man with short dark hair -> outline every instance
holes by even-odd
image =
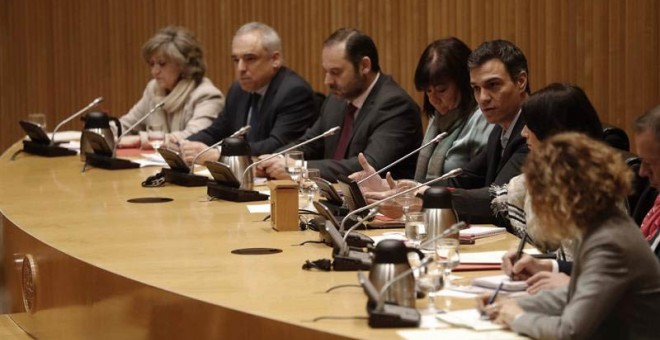
[[[318,136],[332,127],[339,126],[342,130],[330,137],[313,142],[300,148],[308,162],[307,168],[320,168],[321,176],[329,180],[335,180],[338,174],[348,175],[361,169],[357,156],[362,152],[375,169],[383,168],[421,145],[422,135],[421,115],[418,107],[411,97],[388,76],[381,73],[376,45],[369,36],[355,29],[345,28],[336,31],[324,43],[322,54],[322,64],[325,71],[325,83],[332,93],[325,101],[320,116],[313,125],[297,143]],[[275,178],[288,178],[284,165],[284,159],[276,157],[262,163],[259,168],[260,174]],[[415,169],[416,157],[411,157],[391,168],[392,175],[396,178],[412,178]]]
[[[284,66],[281,41],[276,31],[263,23],[253,22],[241,26],[234,36],[232,44],[232,59],[236,73],[236,80],[228,90],[225,108],[209,127],[189,137],[187,141],[179,141],[181,154],[187,162],[191,162],[193,157],[208,146],[213,144],[230,135],[245,125],[252,125],[245,138],[249,143],[253,156],[273,152],[278,148],[301,136],[312,123],[315,116],[314,107],[313,92],[309,84],[292,70]],[[202,164],[207,160],[219,160],[220,154],[219,149],[212,149],[198,158],[197,162]]]
[[[491,197],[489,190],[490,185],[505,185],[511,178],[521,173],[521,168],[528,151],[525,139],[520,135],[525,123],[520,114],[521,103],[529,96],[528,71],[527,61],[521,50],[511,42],[504,40],[495,40],[485,42],[472,52],[468,60],[468,66],[470,70],[470,80],[475,98],[487,121],[496,125],[489,137],[486,149],[482,150],[465,168],[462,175],[449,181],[449,185],[456,188],[452,194],[454,207],[462,220],[472,223],[497,223],[490,207]]]
[[[660,104],[637,119],[634,125],[634,136],[637,152],[641,160],[639,175],[648,178],[651,190],[655,189],[655,193],[656,197],[652,207],[645,216],[641,225],[641,231],[643,235],[649,242],[651,246],[651,250],[660,258],[660,225],[660,195],[657,195],[657,190],[660,189]]]

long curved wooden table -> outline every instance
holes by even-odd
[[[310,321],[319,316],[365,316],[366,297],[360,288],[346,288],[324,293],[327,288],[342,284],[358,284],[355,272],[326,272],[301,270],[304,261],[330,257],[331,249],[321,244],[296,245],[307,240],[318,240],[318,234],[312,231],[276,232],[263,220],[265,214],[248,214],[246,204],[207,200],[205,188],[188,188],[171,185],[155,188],[142,188],[140,182],[159,170],[154,168],[111,171],[90,167],[82,174],[79,157],[45,158],[21,153],[13,162],[8,158],[19,146],[15,145],[0,158],[0,210],[2,214],[5,295],[12,320],[33,337],[47,339],[168,339],[234,339],[257,338],[285,339],[399,338],[394,329],[370,329],[364,319]],[[508,248],[517,242],[512,236],[500,236],[473,246],[469,250],[482,251]],[[231,250],[251,247],[269,247],[283,249],[282,253],[271,255],[233,255]],[[138,197],[170,197],[173,202],[156,204],[133,204],[126,200]],[[23,294],[25,289],[31,311],[26,311]],[[22,276],[23,266],[32,276]],[[460,273],[469,276],[480,273]]]

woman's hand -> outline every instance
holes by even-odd
[[[542,271],[535,274],[525,281],[528,285],[527,292],[532,295],[537,293],[542,290],[546,289],[550,289],[560,287],[568,285],[570,281],[570,276],[563,273],[554,273],[547,271]]]
[[[552,271],[552,264],[550,260],[540,260],[524,253],[516,262],[517,250],[509,250],[502,258],[502,270],[510,277],[514,280],[520,281],[521,280],[526,280],[535,274],[542,271]]]

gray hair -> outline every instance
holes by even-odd
[[[283,52],[282,47],[281,40],[277,32],[271,27],[263,23],[259,22],[250,22],[240,27],[236,32],[234,36],[235,37],[245,34],[255,32],[255,31],[260,33],[262,39],[261,42],[262,46],[270,56],[279,50],[280,56],[283,56]]]
[[[205,73],[206,67],[203,57],[203,52],[200,44],[196,39],[193,33],[183,27],[169,26],[162,29],[142,46],[142,56],[148,64],[153,55],[160,52],[167,58],[175,62],[183,68],[181,78],[192,79],[198,84],[202,81]]]
[[[657,143],[660,143],[660,105],[658,105],[648,111],[634,121],[633,128],[634,132],[638,134],[643,132],[649,131],[653,134]]]

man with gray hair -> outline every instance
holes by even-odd
[[[307,82],[292,70],[284,66],[281,41],[276,31],[263,23],[251,22],[238,29],[232,41],[232,59],[235,69],[236,80],[231,86],[227,94],[225,108],[213,122],[211,126],[189,137],[187,141],[176,140],[172,141],[179,144],[182,157],[190,163],[195,155],[207,147],[230,135],[248,123],[252,127],[246,136],[253,155],[269,153],[301,136],[315,119],[314,108],[313,90]],[[202,164],[206,161],[219,159],[219,150],[213,149],[200,156],[196,161]]]
[[[644,194],[644,196],[656,194],[653,205],[643,219],[641,226],[641,232],[651,246],[651,250],[655,252],[656,256],[660,259],[660,248],[658,245],[660,241],[660,196],[657,195],[657,190],[660,189],[660,104],[641,116],[634,122],[634,136],[637,152],[641,160],[639,175],[648,178],[650,186],[649,190],[654,190],[654,193],[648,192]]]

